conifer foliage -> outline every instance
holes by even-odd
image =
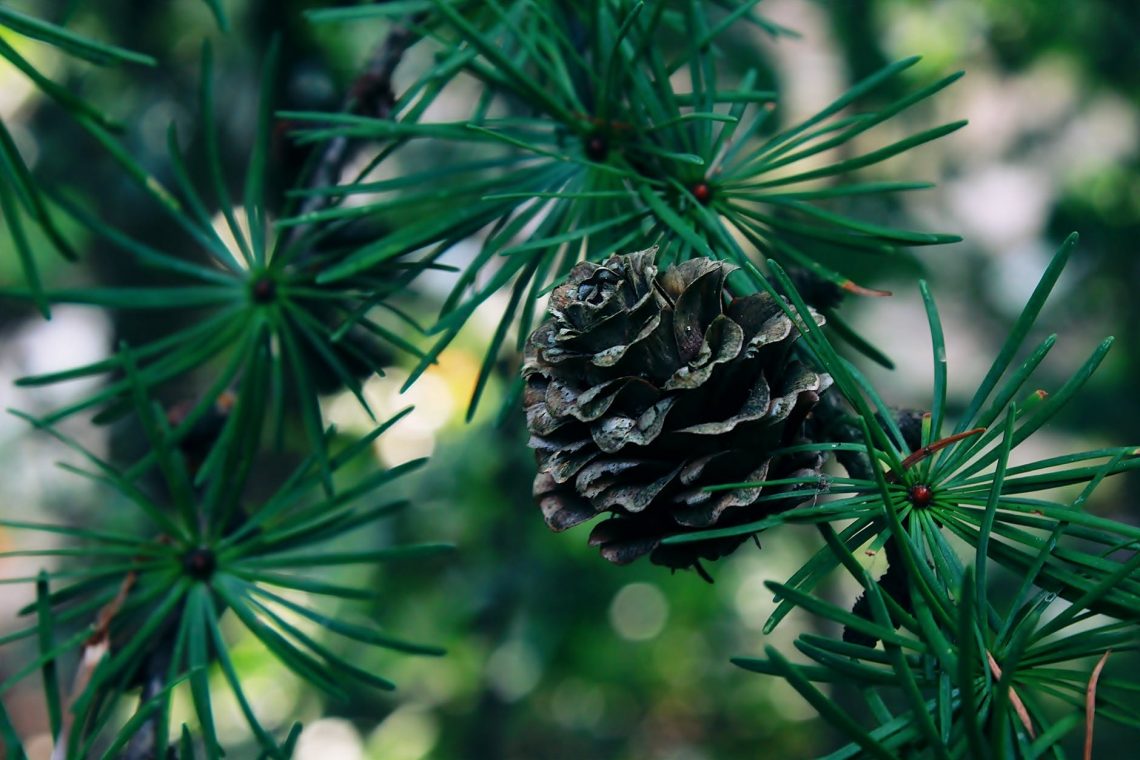
[[[903,59],[872,73],[808,119],[786,124],[760,63],[734,78],[720,65],[730,36],[744,28],[776,39],[795,33],[768,19],[757,0],[407,0],[334,6],[312,2],[304,23],[366,31],[376,43],[339,110],[280,110],[276,51],[264,60],[256,142],[241,168],[223,161],[224,114],[209,46],[203,49],[199,87],[204,166],[193,166],[172,125],[163,172],[145,167],[130,151],[131,128],[32,65],[11,40],[38,40],[96,66],[161,67],[164,62],[0,6],[0,54],[89,136],[197,257],[137,239],[30,171],[9,126],[0,122],[0,211],[26,282],[0,290],[5,302],[33,304],[46,319],[62,303],[140,315],[185,313],[181,327],[98,361],[17,381],[32,388],[86,377],[102,381],[84,397],[37,417],[17,412],[34,429],[67,445],[84,465],[64,464],[136,518],[80,525],[5,518],[0,525],[46,547],[6,553],[39,558],[45,570],[23,580],[37,592],[5,646],[34,645],[36,654],[0,685],[0,694],[39,675],[57,757],[222,757],[217,700],[228,691],[265,757],[290,757],[303,727],[280,734],[263,727],[230,639],[238,627],[313,689],[340,696],[349,682],[387,691],[396,685],[357,663],[344,647],[372,648],[390,657],[446,654],[353,615],[353,604],[399,597],[402,585],[355,582],[381,563],[449,553],[432,539],[376,545],[390,515],[416,507],[399,497],[399,483],[422,459],[385,470],[365,456],[399,418],[377,419],[363,384],[392,365],[408,363],[411,388],[484,304],[506,304],[488,336],[469,414],[505,361],[514,379],[500,416],[525,420],[536,456],[534,503],[517,516],[563,530],[599,517],[587,541],[618,565],[640,559],[710,577],[709,564],[795,524],[815,526],[821,547],[787,580],[768,584],[778,601],[767,632],[798,607],[835,635],[800,633],[796,661],[775,647],[733,660],[742,669],[785,680],[849,742],[834,757],[1052,757],[1096,718],[1140,728],[1132,684],[1114,672],[1109,652],[1133,648],[1140,629],[1140,528],[1090,514],[1085,505],[1104,478],[1140,467],[1135,447],[1105,448],[1012,465],[1011,452],[1055,417],[1097,369],[1112,344],[1106,338],[1058,389],[1039,391],[1032,376],[1058,338],[1024,342],[1077,243],[1074,234],[1060,248],[965,409],[948,408],[945,338],[930,286],[917,282],[928,316],[934,371],[927,410],[902,414],[858,370],[865,357],[886,361],[843,317],[844,294],[883,295],[844,269],[851,255],[898,259],[959,238],[859,219],[848,202],[925,188],[924,181],[878,181],[866,170],[961,128],[960,120],[906,135],[879,127],[953,83],[955,73],[908,92],[899,77],[919,59]],[[39,275],[45,258],[83,254],[67,231],[87,233],[157,283],[55,287]],[[140,455],[106,461],[60,430],[62,422],[135,425],[146,445]],[[349,390],[375,425],[364,437],[339,434],[324,417],[322,394]],[[422,325],[404,308],[427,274],[451,273],[452,286],[432,324]],[[298,462],[266,495],[250,485],[259,461],[285,449]],[[858,719],[819,684],[854,684],[869,720]],[[166,408],[157,400],[190,375],[204,380],[198,397]],[[839,572],[862,586],[863,596],[839,604],[822,589]],[[1021,582],[1013,597],[993,595],[992,567],[1011,569]],[[1,706],[0,729],[9,757],[24,756],[21,739]],[[277,167],[282,139],[309,157],[298,172]],[[876,579],[863,558],[882,551],[890,568]],[[230,26],[220,2],[206,2],[222,34]],[[1079,487],[1071,501],[1054,501],[1058,486]],[[187,695],[190,716],[175,712],[175,695]],[[875,150],[854,138],[883,133]]]

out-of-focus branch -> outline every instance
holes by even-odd
[[[413,30],[423,14],[416,14],[393,26],[378,46],[348,92],[343,110],[347,113],[386,119],[396,100],[392,82],[395,71],[407,50],[419,37]],[[331,186],[337,183],[350,156],[355,141],[339,135],[326,143],[305,183],[310,188]],[[172,653],[169,646],[160,646],[146,657],[139,674],[140,691],[139,702],[140,707],[160,694],[166,686]],[[162,716],[159,712],[132,738],[124,752],[124,760],[145,760],[162,756],[162,748],[156,747]],[[331,201],[326,195],[311,195],[304,199],[298,211],[302,215],[320,210]],[[313,225],[300,225],[291,229],[284,242],[287,248],[304,239]],[[71,724],[64,724],[62,740],[57,746],[66,747],[66,736]],[[75,697],[86,687],[86,680],[80,685],[77,678]],[[104,655],[109,645],[104,635]],[[298,259],[304,259],[310,252],[304,251]],[[100,626],[105,629],[109,619]]]
[[[364,69],[354,82],[346,97],[344,112],[352,114],[387,119],[396,100],[392,80],[395,72],[407,51],[420,37],[414,30],[425,14],[412,15],[391,27],[368,61]],[[305,183],[308,188],[329,187],[337,183],[350,155],[354,140],[342,135],[333,138],[326,143],[313,170]],[[330,202],[330,195],[309,195],[302,202],[296,214],[303,216],[319,211]],[[285,241],[286,247],[293,245],[310,231],[311,225],[303,224],[292,228]]]
[[[161,694],[167,686],[173,653],[171,647],[163,645],[155,649],[148,654],[142,668],[140,677],[142,685],[138,702],[140,709],[153,699]],[[163,752],[156,745],[160,730],[159,722],[164,718],[161,709],[141,727],[128,744],[123,754],[123,760],[150,760],[164,757]]]
[[[63,716],[59,734],[56,739],[50,760],[65,760],[75,717],[73,710],[77,700],[86,690],[96,668],[110,650],[110,624],[121,608],[134,585],[137,577],[133,570],[125,576],[115,597],[101,608],[97,616],[93,632],[84,645]]]

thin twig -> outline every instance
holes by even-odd
[[[149,654],[142,670],[142,686],[139,697],[140,708],[161,694],[167,685],[167,679],[173,654],[169,647],[164,646],[156,649]],[[158,709],[152,719],[148,720],[132,738],[122,756],[123,760],[146,760],[150,758],[161,758],[163,754],[157,744],[163,712]]]
[[[64,760],[75,717],[73,711],[75,703],[87,688],[95,669],[108,653],[110,649],[110,627],[111,623],[120,610],[137,579],[136,571],[130,571],[125,576],[115,597],[99,610],[93,631],[84,644],[64,713],[60,730],[51,756],[52,760]]]
[[[413,14],[391,27],[349,90],[343,111],[346,113],[382,119],[388,118],[396,100],[392,82],[393,76],[405,53],[420,37],[412,30],[424,17],[425,13]],[[336,185],[350,154],[350,148],[354,140],[344,135],[338,135],[326,143],[314,169],[305,184],[310,189]],[[304,198],[296,215],[303,217],[321,210],[330,202],[330,197],[323,194],[313,194]],[[292,227],[284,242],[286,249],[301,240],[311,227],[308,223]]]
[[[960,440],[987,432],[985,427],[979,427],[946,437],[925,446],[907,456],[901,463],[901,469],[906,470],[940,450]]]

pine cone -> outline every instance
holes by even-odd
[[[748,537],[735,537],[668,546],[659,544],[668,535],[746,523],[796,505],[796,497],[758,503],[760,487],[706,493],[706,485],[818,475],[823,457],[815,453],[771,459],[770,452],[795,441],[806,415],[832,380],[794,360],[789,350],[798,332],[771,295],[760,293],[728,301],[724,280],[735,266],[710,259],[692,259],[659,274],[651,250],[578,264],[551,296],[549,318],[529,337],[523,365],[527,422],[539,467],[533,489],[549,527],[559,532],[608,511],[613,517],[597,525],[589,538],[607,560],[623,565],[647,553],[655,563],[679,569],[728,554]],[[765,487],[765,496],[795,487]]]

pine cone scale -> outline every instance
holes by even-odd
[[[581,469],[600,456],[600,452],[589,447],[590,439],[582,439],[554,449],[548,457],[543,457],[541,449],[539,455],[545,472],[549,473],[557,483],[566,483],[576,476]]]
[[[596,445],[605,453],[615,453],[628,445],[646,445],[658,437],[665,426],[667,415],[678,400],[673,397],[667,397],[657,401],[635,417],[620,414],[603,418],[591,425],[590,431]]]
[[[562,408],[561,413],[583,422],[592,422],[603,416],[616,404],[621,409],[645,409],[660,399],[661,392],[649,382],[637,377],[628,377],[603,383],[583,391],[573,402]]]
[[[729,432],[735,429],[737,425],[762,419],[767,415],[771,405],[770,389],[765,379],[761,376],[749,392],[749,395],[737,413],[723,420],[699,423],[681,428],[676,432],[697,435],[718,435]]]
[[[741,327],[723,315],[719,315],[711,322],[695,357],[684,365],[676,370],[663,386],[665,391],[699,387],[707,381],[718,365],[727,363],[739,356],[743,343],[744,332]]]
[[[535,480],[534,489],[541,510],[548,527],[557,532],[563,531],[596,517],[598,513],[587,499],[578,496],[572,492],[557,489],[557,485],[552,478],[540,476]]]

